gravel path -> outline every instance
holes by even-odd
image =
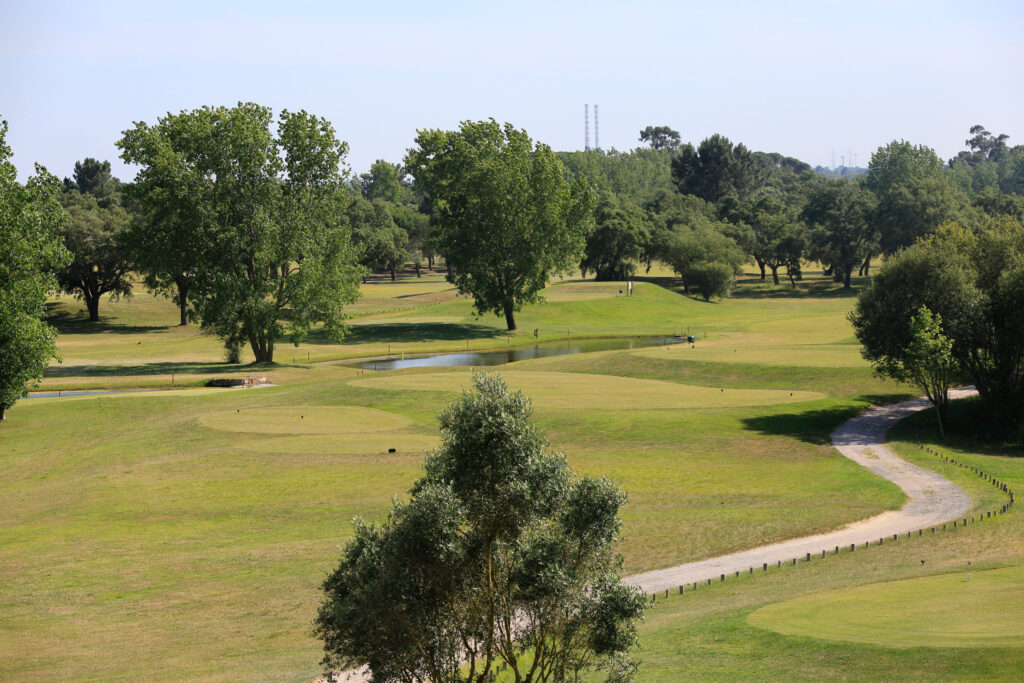
[[[765,562],[770,565],[805,558],[807,553],[820,557],[822,550],[833,552],[835,548],[879,540],[897,534],[904,534],[960,518],[970,508],[970,499],[964,491],[936,473],[913,465],[897,457],[884,443],[887,432],[896,422],[930,405],[926,399],[917,399],[892,405],[873,408],[841,425],[832,435],[833,444],[841,454],[902,488],[910,500],[899,510],[886,512],[848,525],[835,531],[793,539],[701,561],[625,577],[623,582],[642,587],[648,594],[711,579],[718,580],[721,574],[731,575],[738,571],[760,570]],[[950,391],[951,400],[976,394],[972,388]]]
[[[970,507],[970,499],[964,491],[937,473],[920,468],[897,457],[884,443],[889,429],[898,421],[929,406],[927,399],[917,399],[882,407],[874,407],[841,425],[832,435],[833,444],[841,454],[902,488],[910,500],[898,511],[889,511],[831,532],[798,538],[696,562],[624,577],[624,583],[641,587],[649,594],[709,579],[718,580],[721,574],[731,575],[738,571],[761,570],[764,563],[772,564],[806,558],[806,553],[820,557],[822,550],[833,551],[837,547],[876,542],[881,538],[912,532],[960,518]],[[369,680],[368,671],[360,670],[335,673],[338,680],[350,683],[363,683]],[[951,400],[976,394],[972,388],[950,391]]]

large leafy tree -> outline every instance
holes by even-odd
[[[409,239],[407,233],[394,222],[388,203],[379,198],[372,201],[357,197],[349,206],[346,213],[353,232],[353,238],[362,251],[360,263],[373,270],[386,270],[390,272],[392,280],[396,280],[396,269],[402,266],[409,254],[406,249]]]
[[[895,140],[879,148],[871,157],[865,182],[868,188],[880,198],[896,185],[915,179],[934,178],[942,175],[944,166],[943,162],[931,148],[921,145],[915,145],[903,140]]]
[[[678,148],[681,143],[680,133],[667,126],[648,126],[640,132],[639,140],[648,144],[655,150],[674,150]]]
[[[182,115],[165,117],[155,126],[140,124],[125,133],[119,144],[122,159],[141,166],[133,182],[124,188],[124,193],[139,211],[124,236],[124,241],[149,290],[172,299],[179,308],[180,325],[187,326],[190,314],[197,315],[190,303],[200,273],[200,264],[209,245],[212,206],[208,196],[212,187],[206,170],[188,159],[201,153],[195,146],[200,143],[195,116]]]
[[[942,224],[953,221],[969,223],[972,219],[968,197],[945,177],[940,175],[911,178],[893,185],[881,196],[875,212],[874,223],[880,232],[880,245],[883,251],[889,254],[909,246],[919,239],[933,233]]]
[[[123,240],[130,222],[130,215],[121,205],[117,195],[105,195],[99,199],[92,194],[92,190],[80,191],[69,189],[61,197],[69,218],[61,232],[66,247],[73,255],[73,260],[56,274],[61,290],[84,301],[91,321],[99,321],[99,302],[106,294],[115,299],[132,296],[132,285],[129,275],[133,263]],[[77,186],[103,191],[103,185],[76,182]]]
[[[871,221],[875,205],[874,196],[857,181],[838,179],[822,179],[808,192],[808,199],[800,217],[810,226],[811,256],[832,267],[846,289],[851,287],[852,272],[873,253],[877,253],[877,232]]]
[[[67,190],[76,190],[82,193],[89,194],[99,199],[107,198],[121,189],[121,182],[112,175],[110,161],[101,162],[91,156],[83,160],[75,163],[73,174],[72,178],[64,178],[64,185]]]
[[[774,284],[779,284],[779,268],[785,265],[798,272],[803,253],[805,227],[800,222],[797,209],[792,203],[788,203],[782,192],[772,188],[765,188],[754,195],[742,200],[731,196],[724,198],[719,209],[721,215],[732,223],[745,225],[750,228],[753,238],[745,246],[759,268],[762,281],[766,276],[766,268],[771,271]]]
[[[442,446],[427,458],[425,475],[413,486],[409,502],[394,504],[385,522],[377,524],[356,523],[355,537],[345,546],[340,564],[322,585],[326,595],[315,622],[315,632],[324,642],[327,671],[368,666],[374,681],[486,682],[502,663],[516,682],[578,680],[582,672],[617,659],[620,667],[635,639],[635,624],[647,604],[641,591],[623,585],[616,574],[622,563],[613,546],[620,526],[618,511],[626,496],[605,478],[576,477],[531,423],[532,405],[520,392],[512,393],[497,375],[476,375],[473,386],[441,414]]]
[[[381,199],[393,203],[403,203],[404,198],[411,197],[411,191],[402,184],[403,172],[400,165],[392,164],[383,160],[378,160],[372,164],[368,172],[360,175],[359,182],[362,195],[369,200]]]
[[[408,238],[408,249],[417,269],[417,276],[420,276],[419,269],[420,259],[427,258],[428,267],[433,268],[435,255],[433,243],[431,239],[431,226],[429,216],[413,206],[405,205],[389,206],[392,219],[399,228],[405,231]]]
[[[911,321],[923,306],[941,319],[942,333],[954,341],[951,354],[957,365],[971,376],[992,416],[1006,425],[1020,425],[1024,416],[1024,225],[1012,218],[1005,216],[993,219],[978,234],[953,224],[941,228],[933,235],[889,258],[869,288],[861,292],[851,320],[868,360],[905,359],[914,339]]]
[[[650,241],[650,231],[639,208],[628,200],[621,200],[610,194],[604,194],[595,209],[595,227],[587,237],[584,256],[580,266],[584,277],[588,271],[594,271],[597,280],[624,280],[632,277],[636,272]]]
[[[552,273],[571,271],[579,263],[593,208],[592,191],[581,178],[567,182],[563,166],[547,145],[533,142],[524,130],[493,121],[463,122],[459,131],[424,130],[416,136],[417,147],[409,151],[405,165],[433,202],[434,241],[449,265],[448,279],[462,293],[472,296],[477,312],[503,314],[509,330],[516,330],[515,314],[523,305],[541,300],[540,293]]]
[[[272,362],[276,341],[287,335],[298,344],[316,322],[323,322],[329,338],[338,338],[343,332],[343,306],[358,297],[359,264],[341,213],[346,203],[341,166],[348,150],[328,121],[305,112],[281,111],[275,136],[271,109],[251,103],[241,103],[235,107],[209,107],[165,116],[153,126],[140,122],[119,141],[124,161],[142,166],[138,180],[140,201],[167,218],[155,224],[154,230],[174,225],[189,231],[189,237],[202,246],[195,263],[194,306],[203,327],[223,338],[230,359],[237,360],[243,343],[248,342],[257,362]],[[195,221],[182,228],[186,218]],[[168,171],[180,168],[178,176]]]
[[[55,331],[43,321],[47,294],[57,288],[53,272],[65,264],[70,258],[59,236],[59,231],[66,218],[58,200],[61,185],[59,180],[37,165],[35,174],[24,186],[16,181],[16,168],[10,163],[11,149],[6,143],[7,121],[0,121],[0,261],[0,421],[5,419],[6,411],[40,379],[51,358],[56,356]]]
[[[735,145],[726,137],[716,134],[703,140],[696,149],[689,142],[681,147],[671,163],[672,177],[680,192],[695,195],[709,202],[716,202],[729,193],[742,198],[749,195],[763,183],[769,172],[742,143]]]

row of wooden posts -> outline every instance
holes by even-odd
[[[942,459],[943,461],[971,471],[1007,495],[1009,500],[998,508],[987,511],[977,516],[966,517],[942,524],[941,529],[936,526],[929,527],[930,533],[934,534],[938,531],[956,530],[958,526],[966,527],[970,523],[992,518],[993,516],[1007,513],[1014,504],[1014,492],[1006,483],[991,476],[975,466],[964,464],[935,450],[917,443],[922,450]],[[712,586],[713,579],[709,578],[705,580],[693,582],[691,590],[696,591],[701,584]],[[678,594],[683,596],[689,584],[678,585]],[[648,594],[651,602],[655,602],[661,592]],[[770,563],[764,562],[761,568],[761,572],[767,572]],[[812,553],[806,553],[803,562],[811,562]],[[831,553],[837,556],[840,552],[840,546],[835,546]],[[793,558],[784,564],[797,565],[798,558]],[[719,583],[724,582],[727,577],[724,573],[719,575]],[[825,559],[829,551],[822,549],[820,558]],[[663,590],[663,598],[669,597],[670,589]],[[901,534],[892,534],[892,541],[896,542]],[[886,540],[882,536],[876,545],[882,546]],[[756,567],[749,567],[747,574],[753,575]],[[857,544],[850,544],[849,551],[855,552]],[[777,568],[781,568],[785,562],[779,560],[776,564]],[[918,536],[924,536],[924,529],[918,529]],[[871,542],[866,542],[862,545],[865,549],[870,547]],[[734,578],[738,578],[742,572],[734,571]],[[906,538],[911,538],[914,532],[906,532]]]

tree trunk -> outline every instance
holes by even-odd
[[[845,290],[851,287],[851,279],[853,267],[853,264],[847,264],[843,269],[843,286]]]
[[[177,295],[180,314],[180,326],[188,326],[187,306],[189,287],[187,282],[183,276],[175,278],[175,284],[177,291]]]
[[[417,278],[421,278],[421,267],[419,261],[414,264]]]
[[[5,421],[6,417],[5,416],[6,406],[0,404],[0,422]]]
[[[508,330],[513,331],[517,329],[514,317],[514,308],[511,302],[506,302],[503,306],[505,316]]]
[[[776,265],[770,266],[773,278],[774,285],[779,285],[778,266]]]
[[[755,257],[756,264],[757,264],[760,270],[760,278],[763,282],[766,278],[765,263],[761,260]]]
[[[428,270],[429,270],[433,271],[434,263],[434,257],[432,256],[428,256],[427,261],[428,259]]]
[[[392,264],[389,268],[391,276],[391,280],[394,281],[397,279],[396,276],[396,269],[394,265]]]
[[[268,363],[273,362],[273,342],[261,334],[249,334],[250,345],[254,354],[254,363]]]
[[[94,322],[98,321],[98,312],[99,296],[92,296],[87,291],[83,293],[89,315],[90,321]]]

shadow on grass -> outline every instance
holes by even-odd
[[[746,418],[742,420],[746,428],[763,434],[796,438],[807,443],[818,445],[831,445],[831,433],[842,423],[861,413],[863,408],[853,405],[844,405],[830,408],[794,413],[784,413]]]
[[[347,334],[341,342],[343,346],[371,343],[407,343],[427,341],[456,341],[498,338],[502,338],[509,334],[507,331],[484,325],[468,323],[448,323],[425,322],[421,323],[378,323],[359,325],[351,325]],[[332,344],[321,330],[313,330],[305,343],[318,344]]]
[[[857,296],[860,290],[869,283],[868,278],[853,278],[851,288],[845,288],[829,279],[819,279],[798,281],[795,289],[787,281],[775,286],[769,279],[763,282],[758,279],[739,281],[732,294],[732,298],[741,299],[802,298],[851,298]]]
[[[251,374],[258,371],[287,368],[299,368],[310,370],[312,366],[286,363],[273,363],[231,364],[224,362],[159,362],[134,365],[61,365],[48,367],[43,377],[58,379],[62,378],[87,376],[94,377],[138,376],[151,376],[177,374],[183,375],[222,374]]]
[[[48,303],[45,320],[57,329],[60,334],[91,334],[109,332],[124,334],[131,334],[158,331],[165,331],[174,326],[158,325],[126,325],[113,322],[115,318],[108,316],[102,316],[96,321],[89,320],[87,313],[78,312],[72,313],[62,310],[53,310],[61,304]]]
[[[940,438],[933,409],[928,409],[907,418],[891,430],[894,437],[917,441],[937,447],[954,447],[965,451],[997,456],[1024,458],[1024,426],[1011,424],[999,418],[987,403],[976,396],[949,402],[945,421],[946,439]]]
[[[819,445],[831,445],[831,433],[844,422],[862,413],[866,406],[854,404],[846,404],[823,409],[805,411],[798,413],[783,413],[746,418],[742,420],[746,428],[765,434],[792,437],[808,443]],[[913,394],[891,394],[879,395],[863,394],[855,399],[871,405],[889,404],[914,398]]]

